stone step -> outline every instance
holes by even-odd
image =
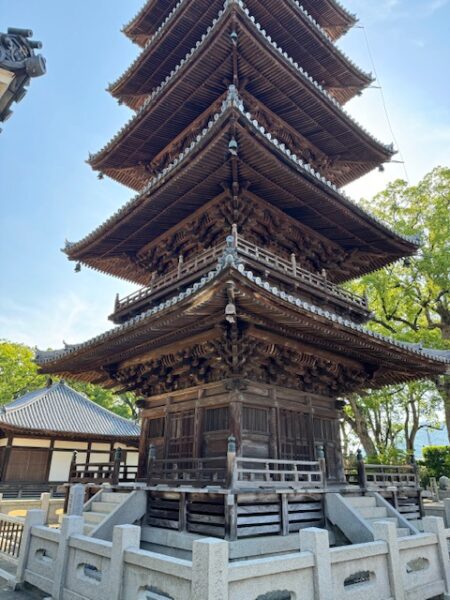
[[[405,537],[410,535],[411,531],[407,528],[398,527],[397,530],[397,536],[400,537]]]
[[[367,507],[358,507],[357,512],[364,518],[376,518],[383,519],[388,516],[387,509],[384,507],[369,506]]]
[[[109,514],[114,510],[116,509],[119,503],[113,502],[94,501],[91,506],[91,510],[94,512],[100,513]]]
[[[89,536],[96,527],[96,525],[89,525],[85,524],[83,528],[83,535]]]
[[[102,502],[113,503],[121,503],[130,495],[127,493],[119,493],[107,492],[103,492],[101,496],[101,500]]]
[[[373,518],[366,518],[367,521],[373,524],[373,523],[378,521],[389,522],[395,523],[397,526],[398,522],[398,521],[396,517],[385,517],[381,518],[379,517],[375,517]]]
[[[345,496],[345,500],[354,508],[369,507],[376,507],[376,498],[369,496]]]
[[[105,519],[105,513],[99,513],[91,511],[87,512],[84,512],[83,515],[85,522],[86,523],[93,524],[97,524],[101,522]]]

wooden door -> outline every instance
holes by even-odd
[[[170,414],[169,418],[168,447],[168,458],[192,458],[193,456],[195,413],[194,409],[182,412]]]
[[[280,427],[280,457],[289,460],[305,461],[314,460],[314,456],[312,456],[311,447],[308,431],[308,417],[305,413],[281,409],[279,413]]]
[[[11,448],[5,474],[4,481],[9,482],[46,482],[48,478],[48,468],[50,456],[50,452],[48,449],[34,448]]]

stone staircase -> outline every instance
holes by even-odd
[[[86,510],[83,512],[84,524],[83,534],[90,537],[96,529],[129,497],[129,493],[124,493],[101,491],[89,502],[85,506]]]
[[[402,537],[409,536],[411,533],[410,529],[405,527],[400,526],[398,517],[389,516],[388,512],[386,507],[377,506],[376,498],[372,496],[346,496],[346,501],[361,518],[368,522],[371,527],[374,522],[382,520],[392,522],[396,524],[398,537]]]

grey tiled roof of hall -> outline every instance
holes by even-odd
[[[418,246],[420,242],[419,236],[404,235],[394,230],[381,219],[362,207],[336,186],[315,170],[307,163],[293,153],[284,143],[280,142],[257,121],[245,108],[244,103],[233,86],[230,86],[227,97],[224,101],[220,111],[213,115],[207,125],[191,144],[166,167],[150,180],[145,187],[101,224],[78,242],[66,242],[64,250],[66,252],[79,248],[93,240],[97,235],[113,226],[126,214],[132,211],[142,200],[148,194],[170,174],[182,165],[206,137],[212,129],[224,116],[231,107],[236,108],[247,121],[250,127],[260,133],[277,149],[282,152],[291,163],[304,174],[314,178],[315,183],[325,188],[326,192],[332,195],[351,210],[358,213],[362,217],[370,221],[376,226],[383,229],[386,233],[397,238]]]
[[[60,381],[48,387],[32,391],[4,406],[0,410],[0,429],[4,425],[27,430],[53,432],[64,434],[72,433],[72,434],[113,438],[125,438],[138,437],[140,433],[139,426],[133,422],[117,415],[93,402],[84,395],[76,391],[64,382]]]
[[[44,364],[60,359],[109,339],[136,326],[142,322],[148,320],[196,293],[205,287],[227,269],[231,268],[236,270],[247,279],[278,298],[307,312],[324,318],[345,327],[349,330],[362,333],[373,339],[383,342],[416,355],[450,365],[450,350],[446,351],[424,348],[419,344],[412,344],[393,339],[373,331],[366,327],[334,313],[323,309],[292,294],[287,293],[246,269],[233,249],[229,246],[225,250],[223,255],[219,259],[216,269],[203,276],[200,280],[176,295],[145,311],[114,328],[81,344],[73,345],[64,349],[49,352],[37,351],[36,357],[37,363]]]

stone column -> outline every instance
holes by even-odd
[[[67,511],[67,515],[72,516],[82,516],[84,507],[85,489],[84,484],[75,484],[70,487],[69,497],[68,502]]]
[[[430,517],[423,517],[423,528],[425,533],[431,533],[436,536],[438,545],[438,553],[441,576],[444,582],[445,590],[443,597],[443,600],[450,600],[450,562],[447,538],[443,518],[430,516]]]
[[[208,538],[203,540],[197,540],[193,542],[191,600],[228,600],[228,562],[229,558],[228,547],[228,543],[225,541]]]
[[[78,516],[63,516],[60,530],[59,543],[58,549],[54,565],[54,577],[52,593],[52,598],[57,599],[62,598],[62,594],[65,582],[67,565],[69,556],[69,541],[71,536],[76,535],[81,535],[83,532],[83,526],[84,522],[82,517]]]
[[[108,596],[112,600],[120,600],[122,596],[124,563],[124,553],[126,549],[131,548],[139,549],[140,545],[141,531],[140,527],[132,525],[123,525],[114,527],[113,533],[111,559],[109,573],[109,582],[108,580],[109,592]]]
[[[314,580],[314,600],[330,600],[333,596],[333,590],[331,568],[331,560],[329,546],[329,538],[327,530],[318,528],[307,528],[300,531],[300,551],[313,553],[315,561],[313,574]]]
[[[31,510],[27,512],[21,541],[15,580],[15,588],[19,588],[23,585],[24,581],[25,572],[27,565],[31,539],[31,533],[32,527],[39,526],[43,526],[45,523],[45,513],[41,510]]]
[[[385,541],[388,547],[388,553],[387,557],[389,577],[392,597],[396,600],[405,600],[404,584],[402,574],[402,569],[399,552],[396,524],[391,522],[381,520],[373,524],[374,536],[375,541]]]
[[[51,494],[49,493],[42,493],[40,499],[41,505],[41,509],[44,513],[45,523],[46,525],[49,521],[49,514],[50,502]]]

